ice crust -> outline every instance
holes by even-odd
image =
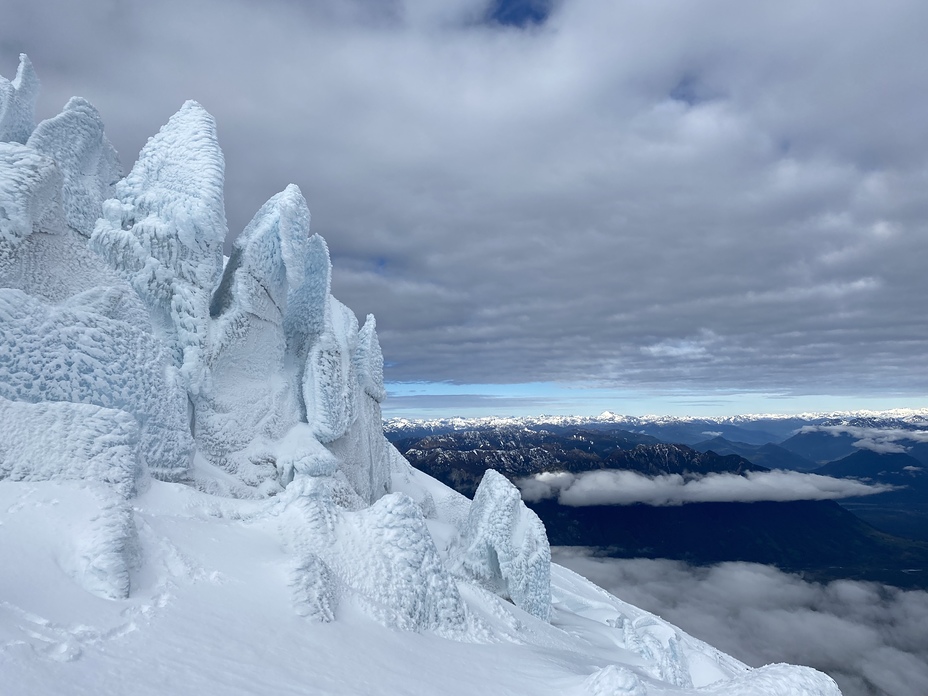
[[[221,632],[221,646],[244,644],[252,657],[258,631],[303,629],[279,652],[311,674],[329,667],[324,657],[292,647],[326,623],[372,619],[392,629],[523,650],[557,678],[556,693],[617,694],[756,694],[760,696],[835,696],[834,682],[816,671],[779,665],[753,670],[552,564],[544,526],[502,474],[489,470],[471,501],[413,468],[382,435],[383,358],[372,314],[360,329],[354,313],[331,295],[331,263],[326,242],[310,232],[310,208],[295,184],[270,198],[235,242],[226,264],[221,251],[227,233],[223,197],[224,162],[212,117],[197,103],[188,101],[146,145],[124,179],[96,108],[81,98],[70,99],[61,113],[34,126],[38,80],[24,55],[14,81],[0,80],[0,428],[0,557],[20,559],[32,577],[0,572],[0,662],[13,653],[26,659],[0,663],[17,681],[46,679],[49,672],[29,660],[78,661],[85,646],[118,641],[142,627],[159,637],[143,644],[153,651],[182,637],[178,625],[199,636],[216,616],[234,615]],[[72,619],[85,606],[87,618],[107,613],[83,594],[111,603],[118,626],[103,630]],[[151,616],[170,611],[175,593],[194,618],[182,625],[183,609],[159,631]],[[95,674],[135,668],[137,643],[129,660],[109,662]],[[36,602],[53,615],[73,616],[56,623],[36,616]],[[33,580],[63,575],[69,580],[33,588]],[[254,603],[253,624],[238,619]],[[433,641],[416,644],[436,654]]]

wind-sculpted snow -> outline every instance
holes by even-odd
[[[584,683],[584,687],[588,696],[646,696],[647,692],[639,677],[634,672],[627,668],[614,665],[609,665],[590,676]]]
[[[731,679],[702,688],[699,693],[708,696],[752,696],[756,694],[766,696],[840,696],[840,692],[834,681],[826,675],[811,668],[780,664],[773,664],[758,668],[737,676]]]
[[[3,437],[0,443],[0,478],[14,481],[86,480],[112,484],[126,500],[135,493],[136,482],[143,474],[138,450],[140,441],[138,422],[126,412],[88,404],[64,402],[45,402],[33,403],[10,400],[0,397],[0,421],[3,425]]]
[[[205,355],[207,349],[210,298],[222,271],[222,245],[227,233],[223,199],[224,158],[218,144],[214,120],[198,103],[189,100],[145,146],[130,173],[115,186],[115,198],[103,203],[103,217],[98,221],[91,239],[92,246],[127,277],[154,314],[192,395],[196,396],[207,381]]]
[[[308,594],[309,614],[325,621],[341,586],[369,613],[387,626],[413,631],[432,631],[448,637],[459,637],[467,627],[466,611],[454,581],[442,562],[418,505],[407,496],[398,493],[384,496],[373,505],[356,511],[345,510],[336,504],[326,479],[309,479],[297,478],[283,495],[284,510],[280,513],[282,530],[298,560],[296,567],[308,574],[305,581],[293,580],[298,607],[306,607]]]
[[[26,142],[29,147],[55,161],[63,178],[61,189],[63,211],[68,224],[83,235],[89,237],[97,220],[101,215],[103,201],[109,197],[111,187],[119,180],[121,173],[116,151],[104,134],[103,122],[97,110],[86,100],[77,97],[70,99],[60,114],[39,124]]]
[[[550,549],[543,525],[537,515],[523,504],[518,491],[505,477],[493,470],[488,469],[475,495],[461,539],[462,551],[459,561],[464,571],[526,611],[544,620],[548,618],[551,600],[550,581]]]
[[[186,421],[187,401],[169,367],[164,350],[154,337],[125,322],[81,309],[48,305],[15,289],[0,289],[0,396],[11,400],[32,402],[49,401],[76,402],[127,411],[141,423],[141,453],[153,475],[172,480],[185,476],[192,446]]]
[[[58,219],[60,215],[60,201],[61,175],[54,161],[22,145],[0,142],[0,275],[9,273],[15,251],[37,226],[58,229]]]
[[[26,54],[20,54],[20,61],[15,78],[11,82],[0,75],[0,142],[10,142],[25,143],[35,127],[35,105],[39,90],[39,82],[31,63]]]
[[[297,389],[293,379],[285,373],[287,345],[283,325],[289,285],[303,280],[302,254],[308,232],[309,215],[307,206],[297,187],[291,186],[265,204],[235,243],[218,289],[213,296],[210,311],[212,332],[207,357],[210,380],[209,388],[202,391],[196,403],[196,435],[198,444],[233,472],[247,466],[247,456],[230,454],[243,450],[258,437],[278,438],[300,418]],[[257,473],[254,484],[274,474],[270,469],[264,474]]]
[[[346,433],[355,415],[357,383],[353,358],[357,343],[358,325],[356,315],[330,295],[324,330],[310,349],[303,377],[302,390],[307,419],[320,441],[326,443],[334,441]]]
[[[356,371],[360,382],[365,392],[378,403],[383,402],[386,397],[383,372],[383,356],[376,330],[376,321],[373,315],[369,313],[359,333],[358,340],[358,346],[355,357]]]
[[[288,352],[294,355],[299,363],[304,363],[309,350],[326,328],[326,323],[329,312],[329,302],[331,279],[331,264],[327,245],[324,239],[318,235],[312,235],[306,243],[303,260],[303,271],[300,283],[291,283],[289,287],[284,324],[288,348]]]

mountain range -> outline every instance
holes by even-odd
[[[517,419],[429,422],[389,421],[384,432],[414,465],[467,495],[477,488],[484,468],[493,468],[516,482],[539,474],[591,472],[601,470],[634,472],[652,478],[676,475],[695,480],[722,473],[743,476],[773,468],[883,485],[885,492],[836,500],[801,500],[707,501],[673,505],[568,505],[552,498],[527,501],[543,520],[553,544],[599,547],[601,553],[622,557],[674,558],[702,564],[733,560],[768,563],[818,579],[852,578],[878,580],[905,587],[928,587],[928,546],[924,463],[909,454],[878,452],[853,446],[867,437],[888,447],[917,448],[925,420],[922,412],[904,414],[818,415],[785,418],[747,417],[736,419],[629,419],[609,414],[598,419]],[[684,434],[690,441],[710,433],[713,437],[688,445],[661,441],[659,437],[676,438]],[[811,458],[831,453],[841,458],[824,466]],[[782,442],[757,444],[764,434],[779,433]],[[721,432],[743,440],[728,440]]]

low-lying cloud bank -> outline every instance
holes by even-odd
[[[801,427],[800,432],[820,432],[827,433],[835,437],[843,435],[848,435],[856,439],[852,446],[861,449],[865,449],[880,453],[906,453],[909,449],[908,443],[928,443],[928,430],[917,430],[901,428],[881,428],[840,424],[836,425],[813,425]]]
[[[693,567],[681,562],[664,560],[594,558],[581,548],[555,547],[552,551],[553,560],[585,576],[622,599],[657,614],[691,634],[754,666],[777,662],[805,664],[826,672],[838,682],[844,696],[923,696],[928,693],[928,592],[903,590],[874,583],[840,580],[825,585],[807,582],[769,566],[744,563],[727,563],[707,568]]]
[[[830,500],[870,495],[892,490],[892,486],[867,484],[859,481],[783,470],[748,472],[744,475],[717,473],[691,478],[676,474],[649,477],[628,470],[597,470],[578,474],[566,473],[542,473],[517,481],[524,500],[531,503],[555,497],[561,505],[576,506],[645,504],[655,506],[681,505],[686,503]]]

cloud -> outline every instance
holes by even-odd
[[[662,616],[682,629],[755,667],[776,662],[803,664],[823,670],[835,678],[845,696],[922,696],[928,692],[928,592],[903,590],[874,583],[841,580],[825,584],[811,583],[768,566],[743,563],[728,563],[706,568],[689,566],[681,562],[664,560],[594,558],[581,548],[554,547],[553,559],[595,582],[622,599]]]
[[[599,470],[580,473],[540,473],[516,482],[525,501],[532,502],[555,497],[561,505],[575,506],[643,504],[657,506],[678,505],[687,503],[828,500],[870,495],[893,490],[892,486],[867,484],[859,481],[783,470],[748,472],[744,475],[722,473],[686,478],[678,474],[649,477],[628,470]]]
[[[390,382],[514,383],[531,382],[584,383],[641,389],[740,390],[809,394],[921,396],[928,390],[928,371],[911,369],[928,354],[928,324],[911,319],[924,314],[928,163],[926,45],[920,28],[928,24],[928,5],[918,0],[844,1],[743,3],[725,0],[678,4],[570,0],[551,4],[523,29],[486,21],[488,2],[228,0],[220,1],[7,0],[0,25],[0,74],[12,76],[19,50],[29,52],[43,83],[40,116],[53,115],[75,93],[97,105],[126,165],[185,99],[196,98],[216,116],[226,159],[228,220],[233,231],[241,230],[264,201],[292,181],[302,188],[313,212],[313,229],[326,237],[334,259],[333,292],[360,315],[376,313]]]
[[[849,435],[857,440],[852,445],[857,448],[870,450],[879,453],[906,453],[909,448],[904,442],[928,443],[928,429],[915,429],[891,427],[887,428],[860,426],[845,424],[835,425],[812,425],[802,427],[798,432],[820,432],[827,433],[835,437],[843,435]]]

